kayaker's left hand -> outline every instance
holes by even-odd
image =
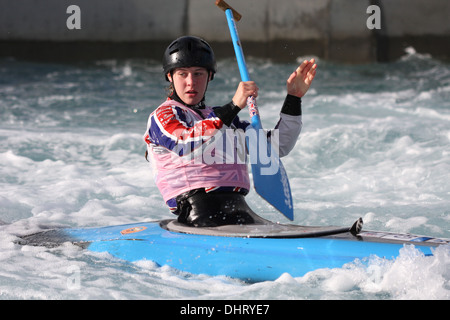
[[[301,97],[305,95],[309,88],[315,76],[317,67],[315,63],[315,59],[311,59],[310,61],[305,60],[290,76],[287,81],[287,93],[294,96]]]

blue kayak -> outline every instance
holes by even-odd
[[[347,263],[373,255],[390,259],[398,256],[401,248],[406,244],[412,244],[426,255],[432,255],[434,246],[449,244],[450,240],[437,238],[384,232],[362,231],[362,220],[358,220],[351,228],[323,227],[309,227],[286,224],[271,223],[255,225],[233,225],[205,228],[190,227],[178,223],[175,219],[96,228],[69,228],[53,229],[22,237],[20,243],[28,245],[57,246],[68,241],[95,252],[107,252],[116,257],[128,261],[150,260],[161,266],[165,265],[194,274],[223,275],[251,282],[274,280],[286,272],[294,277],[302,276],[311,271],[322,268],[338,268]]]

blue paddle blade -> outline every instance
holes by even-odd
[[[253,178],[256,192],[263,198],[279,211],[287,218],[292,221],[294,220],[292,198],[288,179],[284,168],[281,162],[280,163],[279,172],[274,176],[262,175],[253,173],[263,169],[257,164],[251,166],[253,174]],[[277,194],[280,192],[274,192],[274,190],[282,190],[283,196],[281,197]]]
[[[250,155],[251,168],[253,177],[254,188],[258,194],[287,218],[293,222],[294,217],[293,208],[293,203],[289,181],[286,171],[273,145],[267,141],[266,134],[262,135],[256,135],[258,141],[256,150],[252,152],[252,145],[248,144]],[[257,155],[253,154],[257,151]]]

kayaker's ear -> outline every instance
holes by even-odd
[[[173,82],[172,79],[172,75],[170,71],[168,74],[167,72],[167,77],[168,81]]]

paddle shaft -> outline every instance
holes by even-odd
[[[225,12],[228,24],[237,61],[242,81],[249,81],[251,80],[245,60],[242,47],[234,19],[233,9],[229,8],[224,11]],[[249,107],[249,111],[251,119],[252,126],[256,129],[262,129],[261,122],[256,104],[256,99],[252,96],[247,99],[247,106]]]

